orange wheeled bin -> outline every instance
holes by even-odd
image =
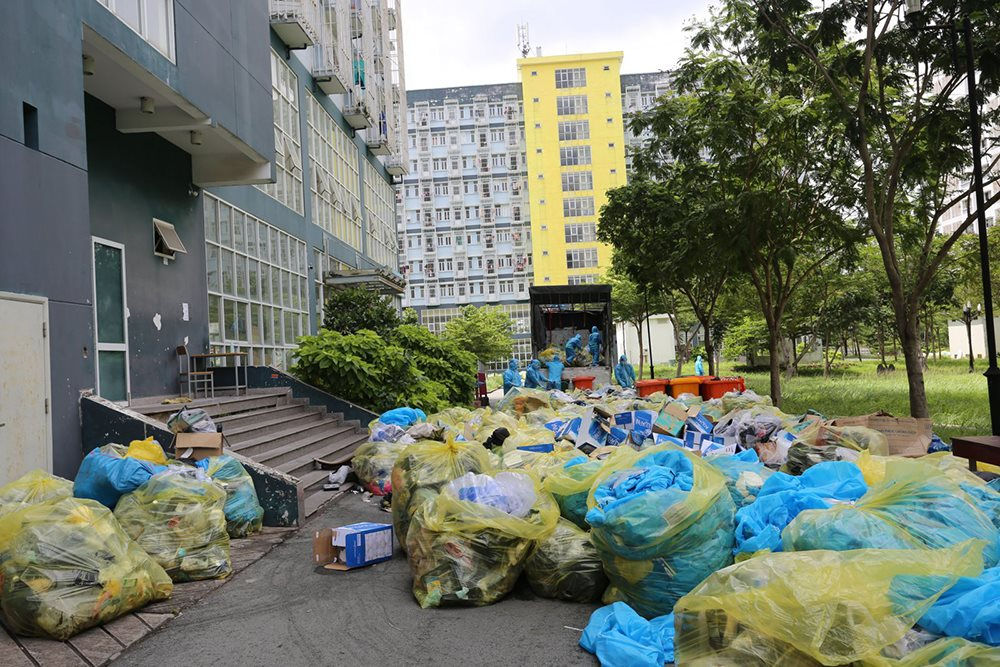
[[[641,380],[636,382],[636,388],[639,397],[645,397],[658,392],[665,392],[667,381],[662,379],[652,379],[648,380]]]
[[[701,395],[704,400],[709,400],[715,398],[721,398],[728,392],[745,390],[745,380],[741,377],[714,377],[702,380],[700,387]]]
[[[699,389],[703,378],[700,376],[684,376],[669,380],[670,391],[672,397],[676,398],[685,393],[689,393],[695,395],[699,395]]]
[[[589,390],[593,389],[593,383],[596,376],[586,375],[582,375],[571,378],[575,389]]]

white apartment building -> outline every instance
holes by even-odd
[[[397,186],[399,257],[400,270],[407,282],[402,305],[416,309],[423,324],[436,334],[468,304],[500,306],[513,317],[516,337],[515,356],[525,363],[530,359],[528,288],[532,281],[531,242],[526,189],[525,142],[520,87],[519,83],[408,91],[408,173]]]

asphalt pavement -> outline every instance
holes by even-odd
[[[363,501],[360,495],[347,494],[310,519],[302,530],[150,636],[129,648],[112,664],[190,667],[194,665],[265,665],[296,666],[405,664],[455,666],[484,665],[597,665],[597,661],[576,645],[595,605],[566,603],[537,598],[522,581],[506,599],[492,606],[421,609],[412,597],[410,572],[404,555],[399,549],[391,561],[347,572],[316,570],[311,560],[313,530],[363,521],[391,523],[390,515]]]

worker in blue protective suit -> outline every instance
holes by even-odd
[[[558,356],[554,356],[547,364],[547,373],[548,381],[547,385],[548,389],[553,389],[562,390],[562,374],[564,367],[562,360]]]
[[[621,355],[618,363],[614,368],[614,378],[622,388],[632,388],[635,386],[636,376],[633,366],[627,360],[626,355]]]
[[[512,358],[509,362],[508,369],[503,372],[503,390],[505,395],[512,387],[522,387],[522,381],[518,361]]]
[[[576,356],[582,348],[582,338],[580,334],[576,334],[570,338],[565,345],[566,361],[567,364],[572,364]]]
[[[599,362],[599,358],[602,345],[602,335],[596,326],[593,326],[588,340],[588,349],[592,356],[592,366],[597,366]]]
[[[701,355],[697,355],[695,363],[695,375],[700,376],[705,375],[704,363]]]
[[[536,359],[532,359],[526,371],[525,378],[525,382],[524,386],[527,388],[546,388],[548,382],[545,374],[541,369],[541,365],[540,361]]]

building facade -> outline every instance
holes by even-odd
[[[623,52],[520,58],[518,65],[523,90],[530,210],[534,255],[534,280],[537,285],[581,284],[595,282],[611,262],[611,247],[596,240],[597,215],[606,198],[606,190],[626,184],[620,68]]]
[[[0,51],[10,70],[0,93],[0,324],[0,359],[5,363],[0,395],[0,483],[38,466],[72,478],[82,457],[78,401],[83,392],[125,403],[137,398],[178,394],[178,346],[196,354],[213,348],[245,352],[249,363],[286,367],[297,337],[317,329],[324,291],[341,280],[368,279],[390,287],[398,283],[392,174],[405,172],[405,97],[397,0],[79,0],[75,2],[13,1],[7,4]]]
[[[525,190],[526,177],[524,124],[520,88],[516,83],[484,86],[409,91],[408,146],[410,157],[409,172],[397,187],[400,214],[398,224],[400,269],[407,281],[402,304],[419,312],[423,324],[436,334],[467,305],[497,305],[510,314],[515,324],[515,356],[524,361],[530,360],[530,348],[527,297],[532,278],[531,230]]]

